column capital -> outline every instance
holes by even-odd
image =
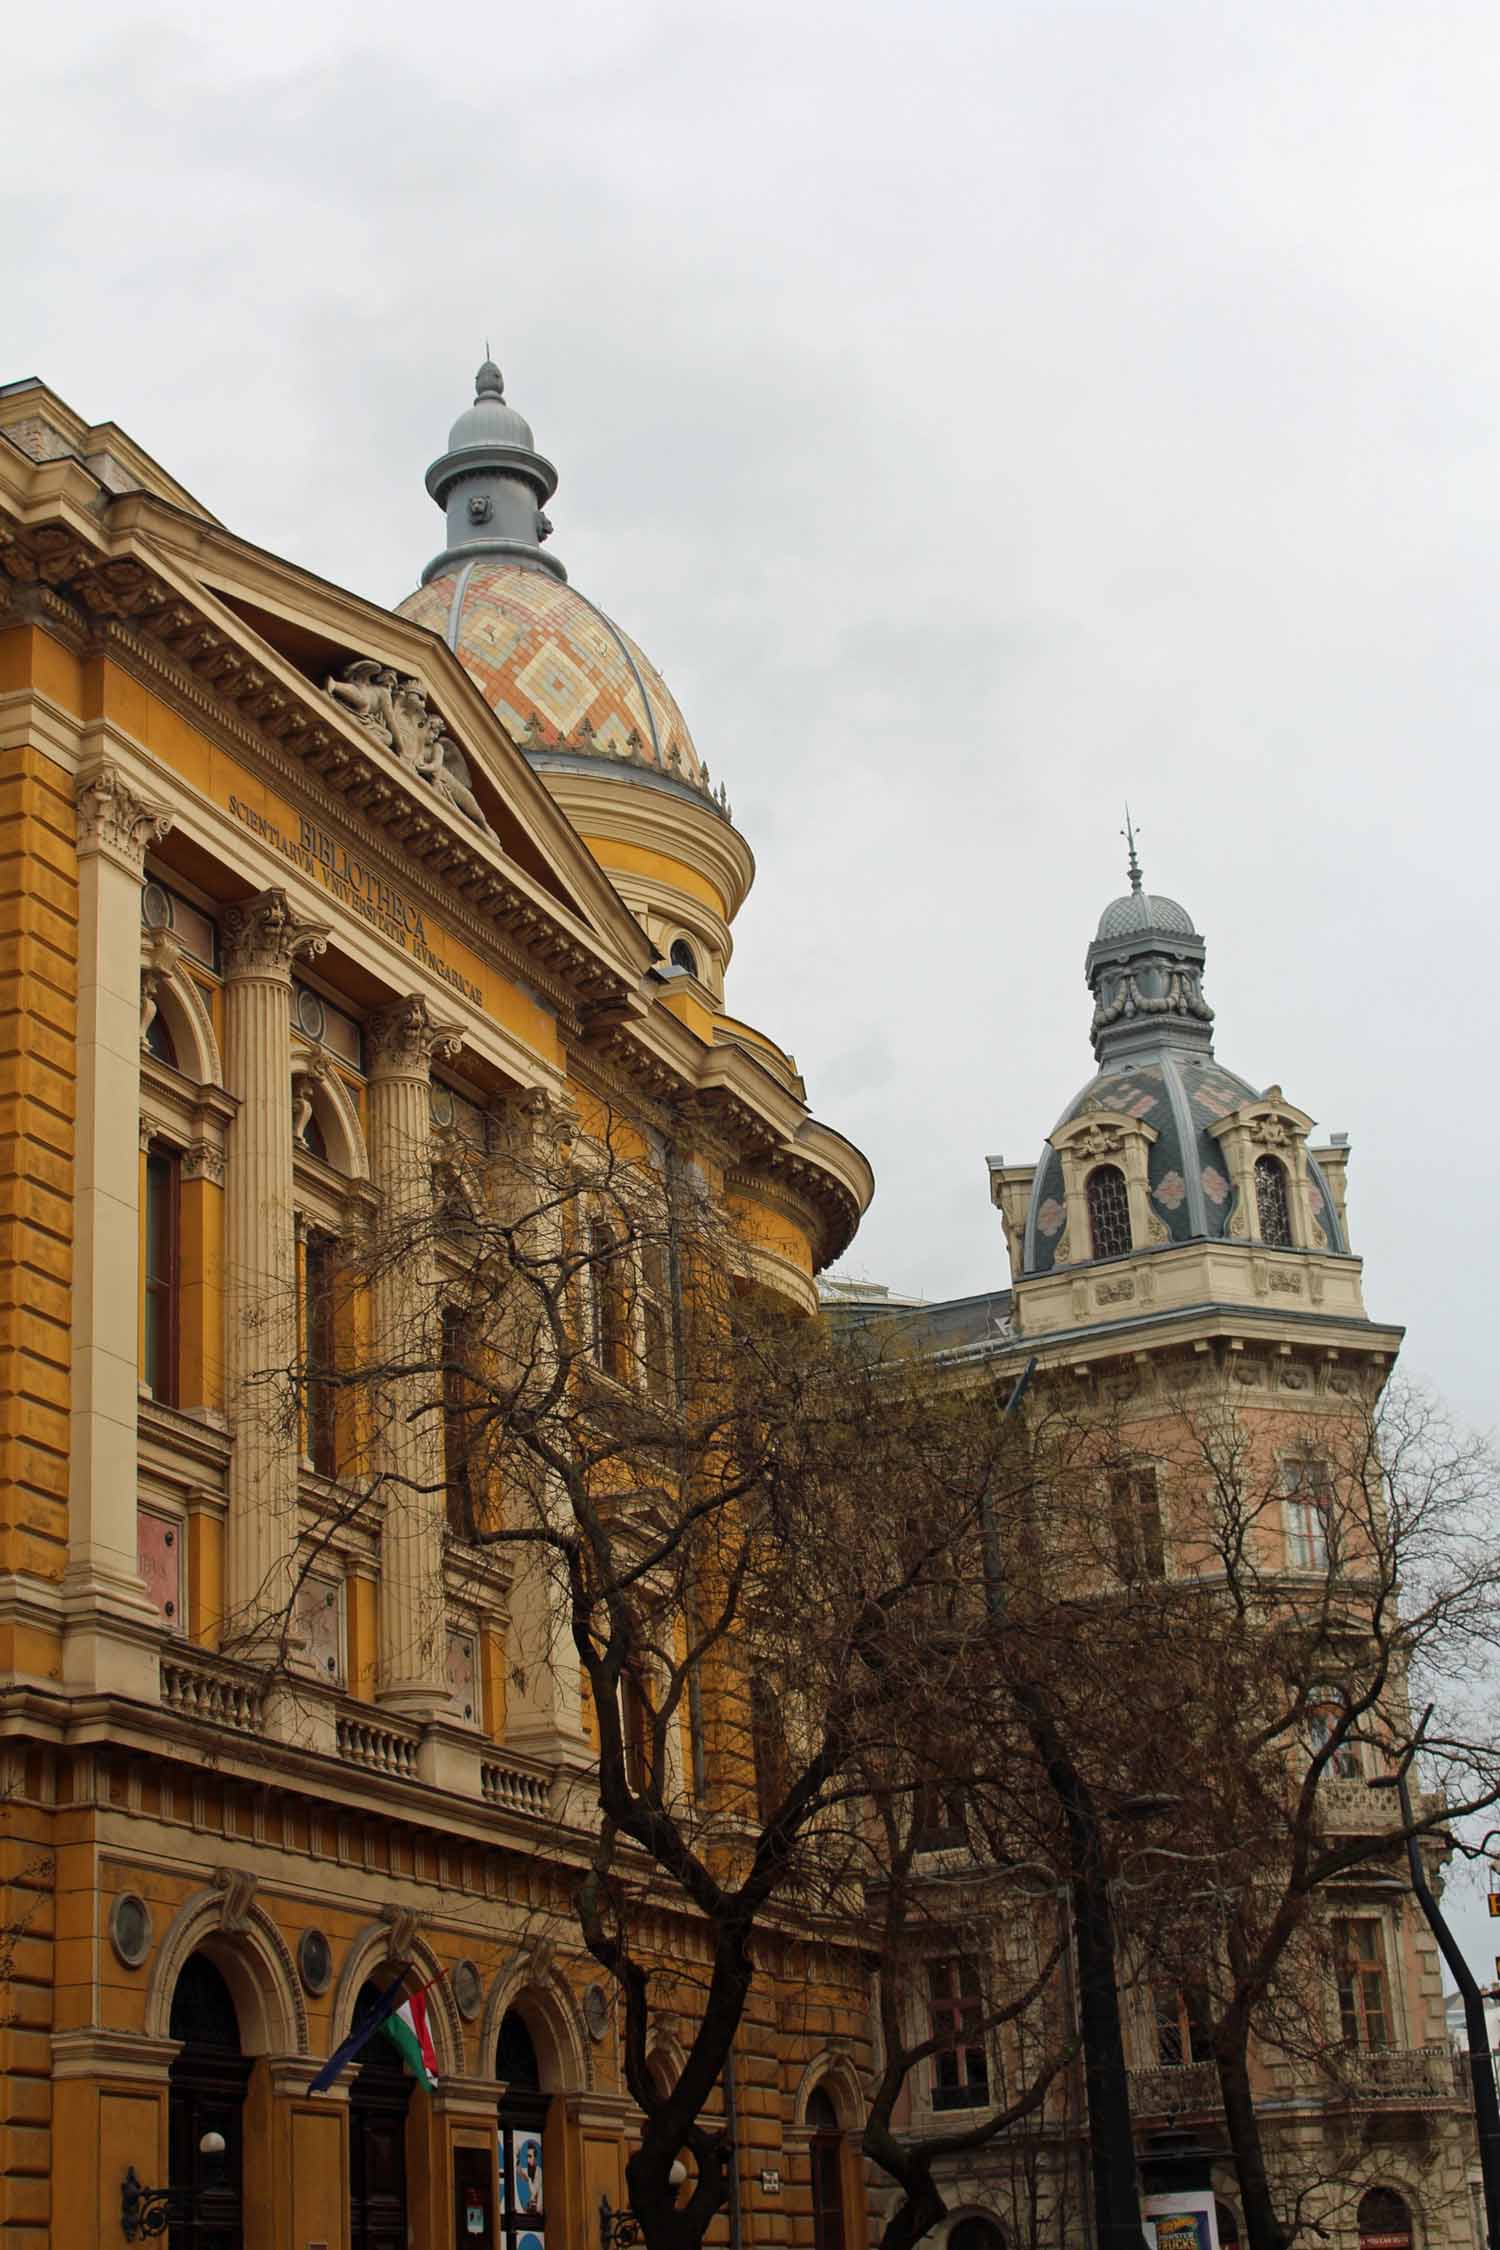
[[[103,852],[139,880],[143,872],[145,851],[151,843],[162,841],[173,825],[174,815],[165,804],[143,797],[130,786],[120,768],[107,762],[79,777],[75,792],[77,815],[77,849],[80,856]]]
[[[282,978],[289,982],[292,966],[298,960],[325,952],[331,926],[313,923],[293,910],[285,890],[274,886],[249,899],[235,903],[225,912],[222,928],[226,977],[231,978],[255,975]]]
[[[367,1022],[369,1076],[372,1080],[382,1077],[427,1078],[433,1054],[457,1055],[462,1043],[462,1025],[436,1020],[423,995],[414,993],[379,1012]]]

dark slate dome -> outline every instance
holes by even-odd
[[[1136,1117],[1156,1133],[1147,1162],[1150,1203],[1174,1242],[1226,1236],[1237,1199],[1210,1128],[1246,1102],[1261,1098],[1261,1090],[1217,1062],[1213,1049],[1213,1012],[1201,993],[1205,945],[1186,910],[1174,900],[1144,892],[1132,837],[1129,864],[1131,891],[1106,909],[1086,958],[1086,977],[1096,1000],[1091,1035],[1099,1070],[1060,1116],[1055,1132],[1092,1109]],[[1062,1164],[1049,1140],[1035,1177],[1025,1233],[1025,1272],[1052,1271],[1066,1221]],[[1319,1166],[1308,1156],[1314,1216],[1334,1253],[1348,1250],[1335,1205]]]

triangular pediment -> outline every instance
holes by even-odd
[[[346,794],[348,804],[482,907],[508,916],[512,927],[555,923],[545,942],[577,956],[597,950],[597,995],[635,986],[652,954],[637,922],[452,654],[423,629],[143,495],[133,508],[134,552],[161,565],[160,600],[136,606],[132,625],[208,675],[218,693]],[[372,714],[344,678],[355,667],[377,675],[386,706]],[[202,651],[216,636],[233,645],[228,656],[215,647],[203,663]],[[457,793],[433,777],[437,766],[459,778]],[[404,714],[391,729],[391,698]]]

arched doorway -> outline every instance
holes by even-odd
[[[1411,2213],[1403,2197],[1391,2188],[1374,2187],[1361,2196],[1357,2216],[1360,2250],[1412,2250],[1413,2237]]]
[[[183,2042],[169,2069],[169,2178],[177,2194],[170,2236],[172,2250],[243,2250],[243,2105],[253,2059],[242,2054],[238,2016],[227,1983],[207,1955],[195,1951],[185,1962],[174,1986],[170,2015],[170,2038]]]
[[[814,2230],[814,2250],[845,2250],[845,2218],[843,2184],[843,2136],[836,2111],[828,2093],[820,2085],[810,2095],[807,2106],[807,2122],[812,2131],[811,2154]]]
[[[550,2100],[542,2088],[541,2064],[529,2029],[520,2011],[512,2006],[502,2018],[496,2046],[495,2075],[500,2084],[498,2165],[500,2185],[501,2250],[545,2250],[546,2230],[544,2132]]]
[[[382,2032],[375,2033],[362,2052],[349,2087],[351,2250],[408,2250],[405,2143],[405,2127],[412,2085],[393,2042]],[[381,2004],[382,1987],[367,1979],[356,1999],[352,2018],[355,2028],[369,2020]]]
[[[1005,2250],[1004,2234],[998,2223],[987,2214],[968,2214],[958,2220],[951,2229],[948,2237],[947,2250]]]

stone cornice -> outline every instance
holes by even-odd
[[[702,875],[724,900],[726,921],[733,922],[751,886],[756,865],[749,844],[723,816],[705,804],[664,792],[645,792],[631,787],[632,768],[622,762],[618,773],[592,774],[542,766],[543,783],[580,833],[612,839],[679,860]]]

